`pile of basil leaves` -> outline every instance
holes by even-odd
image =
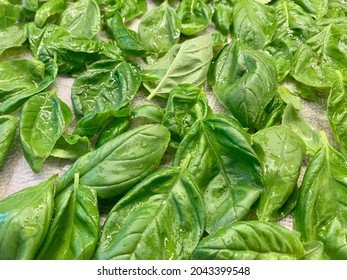
[[[39,173],[49,156],[71,160],[71,166],[64,174],[54,175],[48,180],[15,193],[0,200],[0,259],[347,259],[347,2],[343,0],[210,0],[155,1],[135,0],[0,0],[0,165],[5,165],[14,138],[18,135],[25,158],[34,172]],[[300,112],[303,98],[313,103],[319,96],[326,100],[326,114],[336,144],[329,143],[325,131],[317,131],[308,124]],[[55,82],[58,76],[74,77],[71,92],[73,111],[58,97]],[[206,94],[210,90],[227,113],[218,113],[211,109]],[[293,216],[294,229],[288,229],[277,222],[289,215]],[[100,224],[100,215],[112,201],[105,222]],[[304,161],[308,162],[303,179],[297,183]],[[147,101],[137,107],[135,100],[142,95]],[[136,32],[128,26],[136,21],[140,24]]]

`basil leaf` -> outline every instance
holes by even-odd
[[[256,155],[251,146],[250,137],[245,132],[241,126],[234,118],[222,115],[212,115],[200,120],[197,120],[193,126],[188,132],[181,142],[176,153],[174,164],[179,165],[183,163],[187,158],[190,158],[187,168],[197,179],[201,188],[204,192],[204,197],[206,213],[206,231],[210,232],[241,219],[248,213],[251,207],[258,198],[261,191],[262,183],[260,164]]]
[[[163,57],[159,59],[157,63],[146,67],[144,71],[154,71],[156,70],[165,71],[161,80],[155,81],[148,81],[144,82],[144,86],[150,93],[147,99],[150,99],[157,95],[162,97],[166,97],[173,87],[179,84],[186,83],[190,83],[199,86],[206,80],[208,69],[213,56],[212,44],[213,44],[211,35],[204,35],[186,41],[181,44],[174,45]]]
[[[4,163],[7,155],[14,139],[18,124],[18,120],[16,117],[9,115],[4,115],[0,116],[0,168]]]
[[[33,171],[37,173],[40,171],[46,158],[50,155],[56,143],[68,126],[72,118],[71,112],[68,106],[56,96],[55,91],[45,92],[32,97],[24,104],[21,114],[20,123],[20,139],[23,149],[25,157]]]
[[[284,112],[282,124],[288,126],[298,135],[299,135],[306,145],[306,153],[310,156],[314,156],[317,151],[322,147],[322,140],[320,134],[316,130],[312,128],[292,105],[288,104]]]
[[[35,186],[29,187],[21,190],[1,200],[0,201],[0,215],[1,219],[0,228],[0,259],[6,260],[13,259],[33,259],[44,239],[48,230],[52,218],[54,207],[54,202],[53,198],[55,175],[52,178]]]
[[[152,104],[144,104],[138,106],[131,111],[131,116],[135,118],[136,119],[146,119],[153,123],[162,123],[164,117],[165,111],[164,109],[156,105]]]
[[[73,177],[75,173],[80,173],[80,186],[92,188],[96,190],[99,198],[110,198],[124,193],[130,189],[136,184],[158,167],[162,157],[167,147],[170,137],[168,130],[161,125],[144,125],[121,134],[95,150],[79,158],[60,179],[57,185],[58,194],[73,185]]]
[[[233,32],[236,38],[243,43],[255,49],[262,49],[266,45],[271,42],[275,32],[276,24],[276,15],[275,11],[272,7],[259,3],[255,1],[241,0],[237,0],[234,5],[233,10]]]
[[[71,36],[81,38],[87,38],[92,39],[101,29],[101,16],[98,4],[95,0],[80,0],[76,2],[69,5],[66,10],[62,13],[60,21],[60,26],[67,29]]]
[[[27,37],[27,26],[25,25],[12,25],[14,26],[7,27],[0,31],[0,56],[6,50],[10,48],[22,46],[25,41],[26,41]]]
[[[96,247],[99,236],[99,215],[96,191],[88,188],[78,187],[78,179],[74,190],[66,190],[54,199],[55,209],[53,217],[48,233],[37,254],[34,259],[60,260],[77,259],[83,259],[87,260],[92,258]]]
[[[294,56],[293,67],[291,74],[295,80],[306,85],[317,88],[330,88],[336,77],[335,71],[337,70],[341,72],[343,76],[347,76],[347,69],[346,65],[347,61],[347,55],[344,48],[338,46],[342,46],[347,43],[347,39],[343,32],[347,28],[347,24],[336,25],[330,24],[319,33],[308,40],[297,51]]]
[[[160,5],[152,10],[144,16],[139,24],[138,29],[139,39],[152,51],[156,53],[160,53],[167,52],[174,44],[178,43],[180,36],[181,23],[173,8],[172,9],[166,0]]]
[[[116,204],[109,214],[103,227],[99,245],[95,255],[95,259],[188,259],[202,236],[204,226],[203,201],[194,177],[182,167],[170,167],[156,172],[142,181]]]
[[[284,85],[282,85],[278,87],[278,94],[283,101],[287,104],[291,104],[296,110],[301,110],[303,109],[303,105],[301,103],[300,97],[297,95],[290,89],[286,86]]]
[[[32,12],[36,12],[39,6],[39,0],[22,0],[22,4],[25,9]]]
[[[213,2],[213,6],[214,8],[212,20],[215,25],[216,29],[221,33],[226,36],[230,33],[230,28],[232,23],[232,19],[233,5],[234,0],[214,0]]]
[[[339,145],[340,148],[343,154],[347,155],[347,85],[344,81],[340,73],[337,73],[337,80],[333,84],[329,96],[327,103],[327,112],[328,120],[334,136]]]
[[[263,53],[246,47],[239,43],[235,42],[225,46],[212,62],[209,72],[208,81],[221,104],[227,108],[240,123],[251,131],[261,128],[264,123],[263,112],[266,106],[271,102],[275,95],[277,90],[277,72],[273,62],[270,57]]]
[[[48,1],[42,4],[38,9],[35,14],[34,22],[37,27],[42,28],[46,22],[48,18],[56,14],[59,14],[63,12],[66,8],[66,0],[48,0]]]
[[[10,3],[9,1],[5,0],[0,0],[0,30],[5,28],[11,26],[16,23],[19,18],[20,14],[20,8],[17,6]]]
[[[260,197],[259,203],[257,207],[257,213],[259,220],[266,221],[273,221],[281,219],[289,213],[284,213],[282,208],[293,192],[297,187],[297,182],[305,155],[306,147],[304,142],[289,127],[283,126],[274,126],[262,130],[253,135],[253,148],[257,154],[261,163],[264,177],[264,190]],[[290,211],[292,209],[286,209]]]
[[[304,245],[305,253],[304,260],[323,260],[324,258],[324,245],[322,242],[318,241],[308,241],[310,242],[306,242],[302,245]]]
[[[180,2],[180,3],[177,9],[177,14],[180,19],[182,23],[181,33],[189,36],[197,34],[202,31],[206,29],[210,23],[212,18],[212,10],[210,6],[202,0],[184,0]]]
[[[263,259],[282,260],[290,260],[301,259],[304,255],[304,248],[297,233],[289,230],[282,226],[276,223],[253,221],[239,222],[223,228],[202,239],[192,255],[192,259],[196,259],[205,260],[209,259],[222,260],[226,259],[231,260],[259,260]]]
[[[101,146],[119,135],[127,131],[130,125],[130,121],[128,117],[124,117],[122,118],[116,118],[110,121],[101,132],[95,145],[96,149],[97,148]]]
[[[346,244],[347,234],[347,210],[345,202],[347,198],[347,161],[341,154],[331,147],[324,135],[323,146],[316,154],[310,162],[306,170],[300,190],[298,202],[294,212],[294,221],[295,227],[301,232],[303,241],[312,241],[316,240],[324,243],[324,252],[327,257],[331,259],[347,259],[347,248]]]
[[[88,138],[84,136],[84,137],[75,134],[69,135],[67,135],[63,134],[57,141],[53,149],[50,154],[50,156],[66,159],[76,159],[85,154],[89,152],[91,148],[91,144]]]
[[[313,16],[313,17],[318,19],[326,14],[328,9],[328,0],[294,0],[294,2],[302,7],[305,11]]]

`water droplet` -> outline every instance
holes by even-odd
[[[141,144],[141,147],[144,148],[148,146],[148,142],[145,140],[143,140]]]

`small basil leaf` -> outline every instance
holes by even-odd
[[[283,101],[287,104],[291,104],[296,110],[300,110],[303,109],[303,105],[301,104],[300,97],[297,95],[290,89],[286,86],[284,85],[282,85],[278,87],[278,94]]]
[[[318,241],[310,241],[304,243],[305,255],[303,259],[306,260],[323,260],[324,258],[324,245],[322,242]]]
[[[206,80],[208,69],[213,56],[213,46],[212,37],[209,35],[204,35],[186,41],[181,44],[176,44],[161,58],[160,58],[156,64],[146,67],[145,70],[156,71],[154,70],[165,71],[164,75],[160,80],[154,81],[148,81],[144,82],[144,86],[150,93],[147,99],[150,99],[157,95],[166,98],[168,94],[174,86],[184,83],[190,83],[199,86]]]
[[[125,117],[121,118],[116,118],[112,120],[105,126],[101,132],[95,145],[96,149],[97,148],[101,146],[119,135],[127,131],[130,125],[130,121],[128,117]]]
[[[9,1],[5,0],[0,0],[0,30],[5,28],[11,26],[16,23],[19,18],[20,14],[20,8],[17,6],[10,3]]]
[[[4,115],[0,116],[0,168],[4,163],[7,155],[14,139],[18,124],[18,120],[16,117],[9,115]]]
[[[164,117],[165,111],[164,109],[156,105],[152,104],[145,104],[138,106],[131,111],[131,116],[135,118],[136,119],[146,119],[154,123],[162,123]]]
[[[202,236],[204,227],[203,202],[198,186],[192,175],[181,167],[170,167],[154,173],[142,181],[116,204],[109,214],[103,227],[102,235],[95,255],[95,259],[188,259]]]
[[[42,4],[38,9],[35,14],[34,22],[36,26],[42,28],[46,22],[48,18],[56,14],[59,14],[63,12],[66,8],[66,0],[48,0],[48,1]]]
[[[0,228],[0,259],[4,260],[15,259],[21,259],[26,260],[33,259],[44,239],[48,230],[52,217],[54,209],[54,201],[53,197],[54,189],[54,183],[56,176],[53,176],[52,178],[35,186],[29,187],[21,190],[1,200],[0,201],[0,215],[1,219]]]
[[[66,159],[76,159],[85,154],[89,152],[91,148],[91,144],[88,138],[89,137],[82,137],[78,135],[74,134],[70,135],[65,135],[63,134],[57,141],[53,149],[50,154],[50,156]]]
[[[149,50],[154,52],[159,53],[167,52],[174,44],[178,43],[180,36],[180,31],[181,23],[173,8],[172,9],[166,0],[160,5],[152,10],[144,16],[139,24],[138,28],[138,32],[140,40],[148,46]]]
[[[315,18],[317,19],[320,18],[326,14],[328,10],[328,0],[294,0],[294,2],[302,7],[306,12],[310,14]]]
[[[72,118],[71,112],[68,106],[56,96],[55,91],[50,92],[45,92],[31,97],[24,105],[21,113],[20,124],[20,139],[23,149],[25,157],[33,171],[37,173],[40,171],[46,158],[50,155],[56,143],[68,126]]]
[[[192,259],[196,259],[205,260],[209,259],[220,260],[260,260],[264,259],[281,260],[292,260],[301,259],[304,255],[304,247],[300,240],[297,232],[291,231],[284,227],[276,223],[263,222],[257,221],[249,221],[245,222],[239,222],[223,228],[211,234],[203,239],[199,244],[192,255]]]
[[[110,198],[124,193],[157,168],[167,147],[170,137],[168,130],[162,125],[159,124],[155,125],[143,125],[119,135],[106,143],[97,149],[80,157],[68,170],[60,179],[57,185],[58,194],[73,185],[73,177],[75,173],[80,173],[80,185],[84,187],[88,187],[96,190],[99,198]]]
[[[22,46],[23,44],[27,39],[27,26],[25,25],[14,25],[6,28],[0,31],[0,56],[6,50],[10,48]]]
[[[232,18],[233,4],[234,0],[214,0],[213,2],[214,10],[212,20],[215,25],[216,29],[221,33],[226,36],[230,33],[230,29],[232,22]]]
[[[304,142],[287,126],[274,126],[262,130],[253,135],[253,148],[257,154],[261,163],[264,179],[264,190],[260,197],[259,203],[257,207],[257,212],[259,220],[268,221],[274,221],[283,218],[287,213],[281,213],[281,209],[293,192],[297,187],[297,182],[305,155],[306,147]]]

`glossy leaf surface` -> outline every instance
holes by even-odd
[[[2,115],[4,116],[0,116],[0,168],[4,163],[6,158],[12,144],[16,131],[18,124],[18,120],[16,117],[9,115]]]

